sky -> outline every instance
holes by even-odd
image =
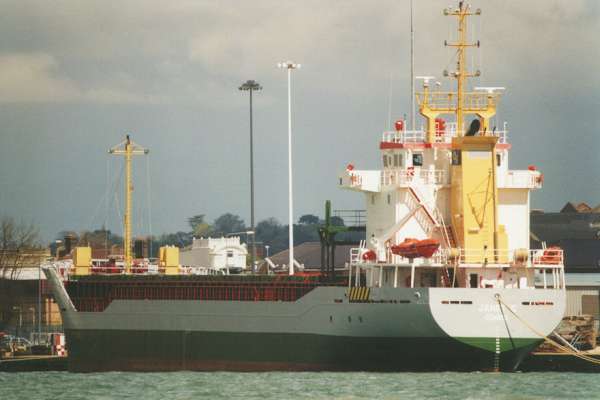
[[[380,169],[378,142],[393,121],[410,112],[410,59],[409,2],[405,0],[287,1],[283,0],[225,1],[53,1],[3,0],[0,25],[0,215],[38,224],[43,240],[52,240],[58,231],[96,229],[104,225],[120,234],[122,198],[122,159],[106,152],[130,133],[133,140],[151,151],[134,160],[134,234],[188,231],[187,217],[204,213],[209,221],[226,212],[238,214],[249,224],[249,119],[248,94],[237,89],[246,79],[255,79],[264,87],[254,98],[256,218],[287,220],[287,73],[276,68],[277,62],[291,60],[303,64],[292,76],[294,172],[294,207],[296,217],[309,213],[322,215],[325,200],[331,199],[334,209],[364,209],[362,195],[337,188],[337,176],[350,162],[360,169]],[[600,2],[593,0],[472,1],[472,6],[483,11],[469,26],[470,37],[481,41],[481,48],[469,54],[468,64],[483,73],[472,86],[506,86],[496,120],[508,122],[512,170],[535,165],[545,174],[544,188],[532,194],[532,207],[558,211],[566,201],[585,201],[593,205],[600,203],[600,138],[597,130],[600,125]],[[445,89],[454,89],[454,83],[442,78],[442,71],[453,67],[453,53],[442,45],[455,34],[456,20],[441,13],[452,1],[422,0],[414,2],[415,74],[438,76]]]

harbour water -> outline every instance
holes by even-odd
[[[600,381],[597,374],[567,373],[283,373],[234,373],[218,372],[206,373],[188,372],[166,373],[111,373],[77,374],[62,372],[41,372],[37,373],[0,373],[0,399],[5,400],[58,400],[161,399],[177,400],[192,399],[243,399],[247,400],[292,399],[466,399],[515,399],[519,400],[556,399],[600,399]]]

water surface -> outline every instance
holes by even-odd
[[[64,372],[36,372],[32,373],[0,373],[0,400],[26,399],[71,400],[77,399],[94,400],[125,399],[157,400],[210,399],[243,399],[247,400],[292,399],[509,399],[521,400],[538,399],[600,399],[600,375],[575,373],[340,373],[237,373],[219,372],[209,373],[187,372],[163,373],[123,373],[119,372],[86,374],[76,374]]]

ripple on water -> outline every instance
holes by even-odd
[[[333,399],[346,400],[369,399],[446,399],[477,400],[481,399],[518,400],[561,399],[600,399],[600,379],[594,374],[558,373],[383,373],[231,373],[225,372],[203,373],[187,372],[165,373],[129,373],[119,372],[88,374],[75,374],[63,372],[37,372],[33,373],[0,373],[0,400],[96,400],[129,399],[153,400],[222,399],[264,400],[275,399]]]

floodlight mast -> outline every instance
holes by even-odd
[[[250,201],[250,207],[251,211],[250,213],[251,231],[255,231],[255,218],[254,195],[254,184],[253,161],[253,92],[262,90],[262,86],[257,82],[253,80],[248,80],[238,88],[241,91],[249,91],[250,123]],[[256,260],[256,239],[254,234],[252,235],[251,250],[251,270],[254,271]]]
[[[293,225],[293,185],[292,178],[293,180],[292,167],[292,138],[291,105],[291,72],[292,70],[301,68],[301,64],[298,64],[291,61],[284,62],[277,63],[278,68],[287,69],[288,97],[288,192],[289,222],[289,275],[294,275],[294,248]]]
[[[410,73],[411,77],[411,127],[410,129],[414,131],[416,129],[415,126],[416,113],[415,108],[415,89],[414,66],[414,40],[413,17],[413,0],[410,0],[410,35],[411,39],[410,48],[411,69]]]

